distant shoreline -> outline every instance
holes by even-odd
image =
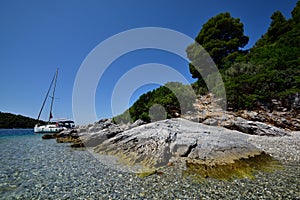
[[[37,119],[35,119],[28,117],[22,115],[3,112],[0,111],[0,129],[30,129],[34,127],[37,122]]]

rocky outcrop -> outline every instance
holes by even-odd
[[[289,135],[289,133],[288,132],[284,130],[271,125],[266,124],[261,122],[251,121],[249,121],[239,117],[238,117],[234,120],[232,120],[226,123],[224,123],[224,127],[229,128],[227,129],[237,130],[241,132],[253,135],[264,136],[282,136]]]
[[[196,112],[190,113],[181,117],[193,121],[202,123],[207,125],[224,127],[233,130],[237,130],[241,132],[253,135],[279,136],[288,135],[290,131],[300,130],[300,113],[295,111],[285,112],[281,112],[275,111],[271,113],[262,110],[255,112],[257,111],[248,111],[244,110],[236,112],[232,112],[221,110],[218,106],[214,104],[211,95],[207,95],[199,98],[194,105]]]
[[[89,147],[94,147],[113,137],[122,132],[141,125],[145,123],[141,120],[138,120],[135,122],[131,124],[117,124],[113,123],[111,119],[102,119],[97,122],[91,125],[84,126],[79,129],[80,140],[81,139],[84,146]]]
[[[81,139],[78,133],[78,130],[76,129],[66,129],[68,130],[64,130],[56,135],[56,141],[59,143],[72,143],[71,146],[72,147],[84,147],[84,144],[83,144]]]
[[[254,133],[258,135],[270,135],[277,131],[277,135],[285,135],[279,130],[270,128],[263,124],[253,124],[246,120],[241,118],[235,118],[229,115],[219,118],[215,113],[214,118],[206,121],[209,125],[199,123],[180,118],[165,120],[147,124],[140,120],[132,124],[114,124],[111,119],[103,119],[93,124],[82,126],[75,130],[67,130],[58,134],[56,138],[57,142],[72,142],[71,147],[94,147],[95,153],[116,155],[122,160],[129,164],[140,164],[151,168],[151,171],[141,172],[142,176],[159,172],[157,168],[164,166],[169,166],[176,162],[176,166],[185,166],[184,173],[191,174],[199,174],[202,178],[209,177],[221,178],[240,177],[252,177],[251,173],[259,168],[258,163],[263,163],[267,165],[269,160],[273,158],[248,142],[249,134]],[[235,128],[248,133],[248,134],[216,126],[212,126],[220,123],[220,118],[222,123],[231,121],[235,120]],[[259,129],[264,129],[266,132],[257,133]],[[270,133],[266,131],[270,129]],[[249,128],[246,131],[245,127]],[[274,163],[273,161],[268,163]]]
[[[263,110],[255,111],[248,111],[245,110],[237,112],[236,111],[235,115],[251,121],[257,121],[269,124],[274,126],[280,128],[292,131],[299,131],[300,129],[300,112],[296,110],[294,110],[287,112],[288,111],[282,112],[284,111],[278,112],[280,111],[267,112]]]
[[[233,163],[237,160],[244,159],[261,155],[263,153],[254,146],[247,142],[248,135],[235,131],[228,130],[224,128],[220,127],[209,126],[179,118],[160,121],[144,125],[124,131],[111,138],[104,141],[95,148],[95,152],[102,153],[113,154],[117,155],[132,164],[137,163],[141,163],[145,165],[155,167],[164,166],[171,162],[177,161],[184,162],[191,162],[204,163],[208,165],[224,164]]]
[[[94,149],[96,153],[114,155],[118,156],[122,161],[130,165],[139,165],[148,166],[147,170],[137,174],[143,177],[153,174],[158,174],[160,167],[175,165],[179,167],[184,175],[189,175],[196,176],[197,179],[203,179],[209,177],[228,180],[235,177],[242,178],[246,177],[253,178],[253,174],[257,171],[268,169],[269,171],[280,169],[281,165],[279,162],[249,142],[250,135],[240,132],[220,127],[206,125],[180,118],[170,119],[142,125],[132,128],[129,126],[121,132],[110,138],[103,140]]]

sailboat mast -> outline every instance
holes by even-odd
[[[55,75],[54,88],[52,93],[52,97],[50,98],[52,98],[51,102],[50,111],[48,123],[49,123],[52,117],[52,110],[54,99],[55,92],[57,79],[58,75],[58,70],[57,68]]]
[[[40,116],[45,104],[50,92],[52,86],[55,79],[56,73],[53,77],[53,78],[51,82],[48,90],[44,100],[41,108],[38,115],[37,122],[39,123]]]

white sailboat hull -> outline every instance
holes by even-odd
[[[35,125],[34,129],[34,133],[58,133],[65,129],[64,127],[57,127],[56,125],[50,124],[46,124],[48,125]]]

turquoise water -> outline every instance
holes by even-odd
[[[4,139],[6,139],[2,137],[12,137],[25,136],[34,135],[33,129],[0,129],[0,138]]]
[[[230,182],[210,179],[203,183],[196,182],[189,178],[185,178],[176,171],[172,172],[172,167],[161,175],[155,175],[145,178],[140,178],[132,173],[116,170],[95,158],[95,155],[84,149],[71,149],[68,144],[56,143],[56,140],[42,140],[41,135],[33,133],[33,130],[0,130],[0,199],[300,199],[300,172],[299,165],[286,166],[285,170],[272,173],[260,173],[256,175],[256,179],[238,179]]]

